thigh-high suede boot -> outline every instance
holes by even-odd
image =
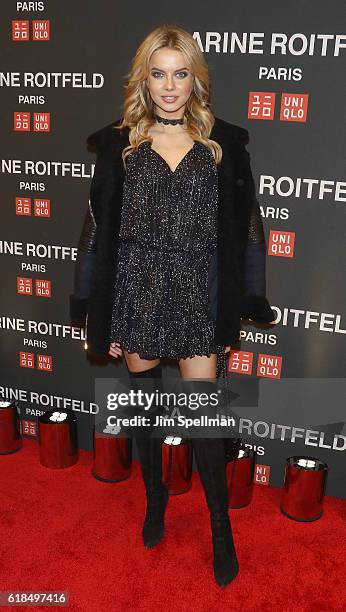
[[[239,569],[228,511],[228,496],[226,476],[225,455],[224,441],[220,438],[193,438],[192,440],[196,461],[210,514],[214,559],[214,573],[217,583],[221,586],[225,586],[235,578]]]
[[[205,437],[196,437],[196,433],[192,433],[192,442],[196,461],[206,500],[209,508],[214,558],[214,575],[218,584],[223,587],[232,581],[237,575],[239,568],[228,511],[228,495],[226,475],[226,465],[225,442],[222,437],[209,438]],[[197,388],[210,393],[215,389],[214,383],[199,381]],[[213,416],[211,408],[209,416]]]
[[[165,511],[168,501],[168,489],[162,482],[162,439],[155,437],[148,432],[145,432],[146,435],[135,435],[136,443],[139,455],[143,480],[145,485],[147,502],[146,513],[142,531],[143,544],[147,548],[151,548],[157,544],[162,540],[164,533],[164,517]],[[138,372],[128,372],[135,386],[140,388],[140,379],[147,378],[152,378],[158,380],[162,377],[162,366],[159,364],[147,370]],[[153,380],[152,391],[155,392],[155,380]],[[144,391],[148,390],[146,385]]]

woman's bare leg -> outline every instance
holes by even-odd
[[[133,352],[131,353],[127,351],[124,347],[122,350],[125,358],[128,369],[131,372],[141,372],[148,369],[153,368],[161,363],[159,358],[155,359],[149,359],[151,360],[141,358],[138,353]]]
[[[209,378],[216,379],[217,358],[217,354],[211,354],[211,357],[203,356],[197,356],[190,358],[179,359],[179,367],[182,378],[186,379],[191,378]]]

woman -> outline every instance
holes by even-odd
[[[90,200],[78,248],[74,292],[70,297],[71,322],[75,325],[86,325],[87,345],[90,351],[99,355],[124,356],[130,376],[134,379],[161,377],[160,357],[177,359],[182,380],[202,379],[212,385],[216,377],[217,356],[229,352],[231,343],[238,342],[241,318],[272,323],[275,317],[265,296],[265,239],[247,151],[248,131],[214,117],[210,109],[208,69],[202,53],[191,35],[179,27],[163,26],[151,31],[137,50],[126,87],[122,118],[89,136],[88,144],[96,148],[97,156],[90,192]],[[233,580],[239,569],[228,513],[224,442],[221,438],[192,438],[194,453],[210,514],[214,559],[214,575],[218,584],[223,587]],[[161,442],[160,438],[139,436],[136,440],[146,489],[147,506],[142,535],[145,547],[154,546],[162,540],[168,493],[161,480]]]

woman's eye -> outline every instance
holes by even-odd
[[[186,71],[183,71],[176,73],[176,76],[178,76],[178,78],[184,78],[189,75],[188,74]],[[163,75],[163,73],[157,71],[153,71],[152,74],[153,77],[156,78],[161,78]]]

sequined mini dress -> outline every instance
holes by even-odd
[[[114,286],[110,341],[116,341],[130,352],[137,352],[141,358],[152,359],[158,357],[183,358],[223,352],[224,347],[214,343],[215,323],[210,307],[208,288],[208,268],[217,244],[217,169],[211,150],[201,142],[196,140],[173,172],[161,155],[152,148],[150,141],[145,141],[126,158],[126,171],[123,188],[123,195],[116,278]]]

